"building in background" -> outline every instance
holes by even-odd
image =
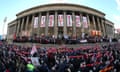
[[[115,30],[115,37],[120,40],[120,28],[116,29]]]
[[[109,38],[113,38],[115,33],[114,23],[113,23],[110,21],[106,19],[105,22],[106,27],[105,28],[106,34],[108,37]]]
[[[54,35],[56,38],[59,35],[79,36],[82,36],[82,34],[88,34],[89,36],[93,35],[93,30],[96,33],[101,35],[102,36],[114,37],[114,23],[106,19],[105,20],[105,15],[104,13],[92,8],[90,8],[86,6],[79,5],[73,4],[66,4],[61,3],[57,4],[49,4],[37,6],[23,11],[15,15],[18,17],[13,21],[8,24],[8,28],[7,37],[9,39],[13,39],[15,35],[16,36],[33,36],[35,33],[37,36],[46,35],[44,36]]]

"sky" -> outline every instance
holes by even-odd
[[[55,3],[69,3],[82,5],[87,6],[91,8],[97,9],[98,10],[106,14],[105,18],[113,22],[115,27],[116,28],[120,28],[120,0],[0,0],[0,35],[2,34],[6,34],[7,32],[7,24],[15,19],[16,19],[16,14],[26,9],[28,9],[39,5]],[[7,18],[6,21],[7,22],[4,22],[5,18]]]

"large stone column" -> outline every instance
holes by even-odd
[[[90,30],[91,32],[90,23],[89,15],[87,13],[87,18],[88,28],[88,32],[89,36],[91,34]]]
[[[40,30],[41,18],[41,13],[39,13],[38,20],[38,35],[40,38]]]
[[[104,24],[103,22],[105,29],[105,37],[107,34],[107,25],[104,19]]]
[[[104,20],[102,19],[101,18],[102,22],[101,20],[102,24],[103,32],[102,33],[104,37],[105,35],[105,29]]]
[[[15,33],[14,34],[18,33],[17,32],[17,27],[18,23],[16,23],[15,26]]]
[[[56,10],[55,12],[55,17],[54,21],[55,19],[54,24],[54,34],[56,38],[58,34],[58,27],[57,26],[58,22],[57,24],[58,20],[58,15]]]
[[[94,30],[96,30],[96,26],[95,17],[93,15],[92,17],[94,28]]]
[[[78,38],[80,38],[82,33],[81,29],[82,25],[82,19],[81,15],[83,14],[79,13],[80,21],[80,25],[81,23],[80,27],[76,27],[76,34]],[[76,17],[75,19],[75,27],[76,25]]]
[[[26,21],[25,30],[28,34],[28,26],[29,18],[29,14],[26,18]]]
[[[81,36],[82,34],[83,32],[84,34],[83,22],[83,18],[82,13],[80,13],[80,17],[81,27]]]
[[[23,34],[22,35],[24,23],[25,18],[22,18],[22,22],[20,31],[21,33],[21,37]]]
[[[31,27],[31,31],[30,35],[33,36],[34,32],[34,14],[32,14],[32,18]]]
[[[20,26],[20,19],[18,19],[17,22],[18,22],[17,27],[17,34],[16,32],[17,36],[19,36]]]
[[[66,19],[67,21],[66,16],[66,12],[62,13],[64,14],[64,25],[63,29],[64,33],[62,34],[67,35],[67,24]]]
[[[111,30],[111,37],[114,38],[114,34],[115,30],[114,32],[114,26],[110,26],[112,27]]]
[[[73,33],[72,34],[76,36],[76,25],[75,18],[75,14],[76,13],[72,12],[72,19],[73,17],[72,21],[73,29]]]
[[[49,20],[49,12],[47,12],[46,17],[46,21],[45,32],[45,36],[49,35],[48,34],[48,26],[49,22],[48,24]]]
[[[104,24],[103,22],[105,29],[105,36],[107,36],[108,35],[107,30],[107,25],[104,19]]]
[[[15,24],[14,30],[13,34],[16,35],[17,29],[17,24]]]
[[[97,17],[97,20],[99,31],[101,31],[101,29],[99,17]]]
[[[106,32],[105,21],[106,20],[102,19],[102,24],[103,22],[102,26],[103,24],[104,36],[106,36]]]

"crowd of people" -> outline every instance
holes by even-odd
[[[109,42],[110,40],[114,42],[115,42],[119,41],[115,38],[108,38],[106,35],[105,37],[99,36],[90,36],[86,34],[82,37],[80,36],[74,36],[62,35],[58,35],[56,38],[54,35],[48,36],[43,36],[45,35],[39,36],[36,35],[28,37],[26,36],[18,36],[14,38],[13,42],[23,42],[21,43],[28,42],[36,43],[47,44],[62,44],[60,43],[69,44],[76,44],[85,43],[89,43],[104,42]]]
[[[120,43],[109,44],[103,45],[96,44],[93,46],[81,46],[78,48],[68,48],[65,46],[61,46],[57,48],[51,47],[47,48],[41,47],[37,45],[29,46],[20,46],[12,44],[8,44],[5,42],[0,42],[0,72],[120,72]],[[36,65],[33,63],[31,59],[35,57],[39,58],[38,59],[38,64]],[[31,53],[32,51],[32,55]]]

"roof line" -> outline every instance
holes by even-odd
[[[48,4],[40,5],[33,7],[27,9],[22,11],[17,14],[16,15],[16,16],[21,14],[22,13],[26,12],[32,9],[36,9],[36,8],[48,6],[61,5],[68,5],[75,6],[82,7],[93,10],[94,11],[98,12],[104,15],[104,16],[106,15],[102,12],[96,9],[86,6],[76,4],[68,3],[51,3],[53,4]]]

